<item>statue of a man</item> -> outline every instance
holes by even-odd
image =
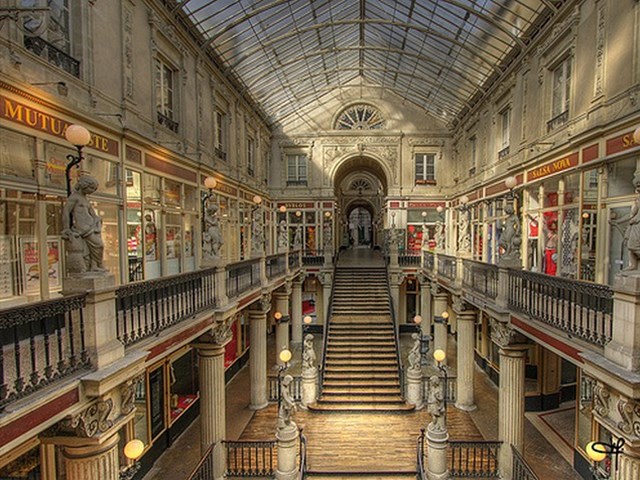
[[[218,214],[219,206],[215,203],[209,203],[206,207],[204,219],[205,230],[203,234],[203,250],[204,256],[213,259],[220,257],[220,250],[223,244],[222,234]]]
[[[442,379],[436,375],[432,375],[429,380],[429,387],[427,399],[428,407],[428,411],[432,418],[429,428],[433,431],[445,431],[446,429],[444,414],[445,415],[444,391]]]
[[[298,226],[295,233],[293,245],[294,250],[299,250],[302,246],[302,227]]]
[[[278,227],[278,251],[284,251],[288,249],[288,240],[287,225],[285,220],[281,220]]]
[[[296,410],[296,406],[291,391],[291,385],[293,381],[293,377],[287,373],[281,381],[281,399],[278,417],[278,428],[285,428],[293,425],[295,428],[295,423],[293,422],[291,417]]]
[[[262,212],[260,208],[256,208],[253,213],[252,218],[252,256],[260,256],[263,252],[264,241],[264,237],[262,219]]]
[[[408,370],[420,370],[421,366],[420,338],[420,335],[417,333],[413,333],[410,337],[414,340],[413,345],[408,354],[408,361],[409,365]]]
[[[96,179],[90,176],[83,176],[78,179],[73,192],[67,199],[63,209],[61,237],[68,242],[67,255],[67,268],[69,274],[83,274],[87,272],[106,272],[103,263],[104,245],[101,233],[102,227],[102,219],[98,216],[86,196],[95,192],[99,186]]]
[[[444,250],[445,246],[445,227],[444,222],[441,216],[442,215],[438,215],[435,226],[435,241],[437,250]]]
[[[515,213],[514,205],[510,202],[505,207],[505,212],[507,216],[503,230],[502,230],[499,242],[499,246],[501,251],[501,263],[509,264],[506,266],[517,266],[513,263],[520,264],[520,247],[521,243],[520,222],[518,217]]]
[[[323,245],[325,250],[331,250],[333,245],[332,236],[332,228],[330,223],[326,221],[323,227]]]
[[[458,228],[459,242],[459,250],[465,252],[469,252],[471,249],[471,241],[469,227],[469,212],[465,209],[460,211]]]
[[[303,350],[302,370],[304,371],[315,370],[316,354],[313,347],[313,342],[314,336],[311,334],[307,334],[304,339]]]

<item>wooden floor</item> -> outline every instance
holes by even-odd
[[[303,430],[307,440],[308,455],[307,460],[308,469],[317,472],[415,472],[416,456],[416,443],[421,428],[425,428],[430,420],[429,414],[424,409],[416,412],[406,413],[322,413],[306,411],[297,411],[293,419]],[[273,439],[275,435],[276,417],[276,406],[272,405],[265,409],[258,411],[241,436],[241,440],[260,440]],[[468,414],[449,406],[447,420],[451,440],[483,440],[481,435]]]

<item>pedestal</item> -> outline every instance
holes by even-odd
[[[604,349],[605,357],[628,371],[637,371],[640,367],[640,274],[622,274],[616,276],[613,288],[614,292],[614,299],[612,340],[606,344]]]
[[[295,281],[292,286],[291,309],[291,326],[292,324],[291,341],[292,345],[300,345],[302,342],[302,281]]]
[[[84,332],[87,351],[92,364],[97,369],[101,369],[114,362],[124,357],[124,345],[117,339],[115,303],[115,278],[113,274],[107,272],[103,274],[90,274],[74,277],[64,277],[63,282],[63,294],[67,295],[87,292],[86,304],[83,315],[84,321]]]
[[[297,427],[293,421],[290,425],[277,429],[276,434],[278,452],[277,459],[276,480],[297,480],[299,474],[297,466],[297,455],[298,451],[297,447],[298,431]]]
[[[474,401],[474,357],[475,323],[476,313],[472,311],[459,312],[457,320],[458,326],[457,339],[458,337],[457,352],[457,397],[455,405],[458,408],[465,411],[471,411],[477,408]]]
[[[447,458],[448,442],[449,436],[447,431],[434,431],[428,426],[426,435],[427,441],[427,476],[428,480],[445,480],[449,478],[449,474],[447,466]]]
[[[499,465],[504,478],[511,478],[512,472],[512,459],[511,444],[522,453],[524,444],[524,395],[525,391],[524,374],[526,347],[522,346],[508,346],[500,348],[500,375],[498,417],[498,439],[503,442],[500,451]]]
[[[119,463],[118,446],[119,436],[117,433],[104,442],[99,444],[94,444],[82,446],[65,446],[63,452],[65,462],[66,480],[119,480],[120,467]]]
[[[306,409],[308,405],[315,403],[317,401],[318,393],[318,370],[314,368],[312,369],[307,369],[302,372],[302,389],[301,408]]]
[[[406,399],[407,403],[415,405],[416,410],[422,409],[424,406],[424,390],[422,380],[422,373],[421,369],[407,369],[406,374]]]
[[[267,383],[267,334],[266,330],[267,320],[267,312],[259,310],[249,310],[250,332],[250,359],[249,363],[251,383],[251,399],[250,408],[254,410],[262,409],[268,406]]]

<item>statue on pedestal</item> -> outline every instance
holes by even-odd
[[[73,192],[67,199],[63,209],[61,237],[67,241],[67,273],[71,275],[83,275],[89,272],[94,273],[106,273],[103,263],[104,245],[101,233],[102,227],[102,218],[98,216],[86,196],[93,193],[98,189],[98,183],[96,179],[90,176],[83,176],[78,179]]]
[[[521,257],[520,253],[521,239],[521,230],[520,221],[516,213],[512,201],[509,201],[505,207],[505,212],[507,217],[499,239],[499,248],[500,250],[499,265],[507,267],[516,268],[521,267]]]
[[[291,391],[291,385],[293,381],[293,377],[287,373],[281,381],[280,389],[281,387],[281,398],[278,415],[278,428],[283,429],[292,426],[297,428],[291,417],[296,410],[296,406]]]
[[[281,220],[278,226],[278,244],[277,242],[278,251],[286,251],[288,248],[288,240],[287,225],[285,220]]]
[[[428,411],[433,418],[428,427],[431,431],[446,431],[445,414],[444,389],[442,379],[436,375],[432,375],[429,380],[429,386],[427,399],[428,407]]]
[[[618,225],[628,221],[628,225],[624,232],[624,242],[629,254],[629,263],[627,267],[623,269],[623,272],[636,273],[640,273],[638,262],[640,258],[640,171],[635,171],[633,179],[633,184],[635,188],[636,196],[630,211],[627,215],[615,220],[610,220],[611,225]]]
[[[252,235],[251,242],[252,256],[254,257],[261,256],[264,251],[264,236],[262,220],[262,210],[259,208],[255,208],[252,217]]]
[[[203,257],[210,259],[218,259],[220,255],[220,251],[223,244],[222,234],[218,214],[219,206],[215,203],[209,203],[206,207],[204,215],[203,249]]]
[[[407,360],[409,365],[408,369],[417,371],[421,369],[421,363],[420,340],[420,336],[418,333],[414,333],[410,336],[413,340],[413,344],[408,354]]]
[[[314,336],[311,334],[307,334],[304,339],[303,348],[302,371],[315,371],[316,354],[313,347],[313,342]]]
[[[435,226],[435,241],[437,250],[444,250],[445,246],[445,227],[444,222],[441,215],[439,213]]]
[[[295,250],[299,250],[302,246],[302,227],[300,226],[299,225],[296,229],[294,237],[293,245],[293,249]]]
[[[460,209],[458,228],[458,234],[459,242],[458,249],[463,252],[470,252],[471,248],[471,239],[469,227],[469,214],[467,209]]]

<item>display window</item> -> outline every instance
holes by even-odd
[[[169,373],[169,414],[170,422],[173,422],[195,403],[199,395],[197,357],[196,351],[190,348],[185,352],[181,352],[170,360],[168,365]]]
[[[231,331],[232,335],[231,339],[225,346],[225,368],[227,368],[234,363],[238,356],[239,337],[238,333],[238,322],[234,321],[231,326]]]
[[[0,175],[17,177],[24,180],[35,180],[35,172],[34,159],[36,158],[35,149],[36,142],[34,137],[29,136],[5,129],[0,129]]]

